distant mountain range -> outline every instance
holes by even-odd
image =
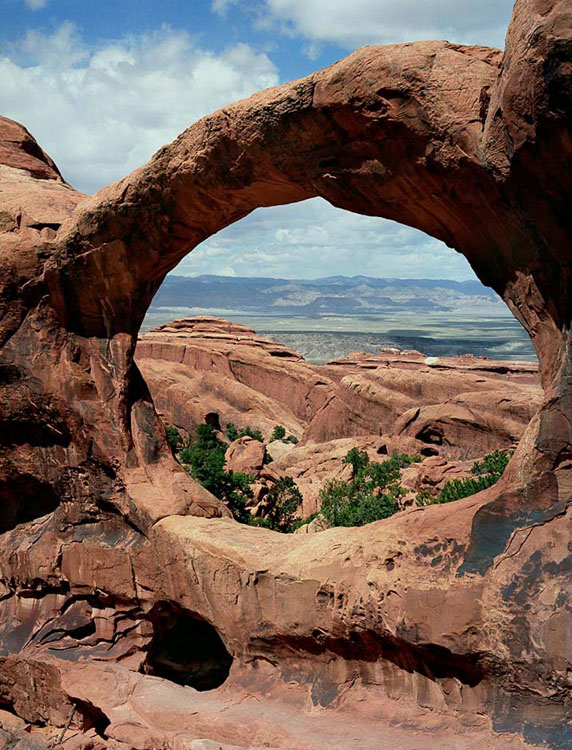
[[[206,275],[194,277],[170,275],[165,280],[154,298],[152,307],[189,307],[207,309],[217,308],[262,314],[301,315],[311,316],[326,314],[354,315],[406,311],[424,313],[430,312],[467,311],[477,307],[482,313],[506,309],[496,294],[478,281],[464,281],[417,279],[386,279],[361,276],[336,276],[312,280],[292,280],[271,278],[229,277]]]
[[[258,332],[297,350],[311,362],[322,363],[355,351],[375,352],[384,347],[419,350],[430,356],[446,356],[469,353],[500,359],[536,359],[528,335],[495,293],[477,280],[460,282],[449,280],[374,278],[363,276],[337,276],[311,280],[291,280],[271,278],[227,277],[208,275],[193,277],[171,275],[166,278],[156,295],[141,330],[149,330],[174,318],[198,315],[212,315],[247,324]]]

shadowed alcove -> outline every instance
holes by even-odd
[[[167,602],[157,602],[148,616],[153,626],[153,636],[143,668],[144,672],[168,679],[181,685],[188,685],[200,691],[212,690],[218,688],[226,681],[233,661],[220,636],[214,627],[203,619],[185,610],[176,604]]]
[[[20,475],[8,482],[0,482],[0,506],[2,510],[0,521],[0,535],[20,524],[26,523],[42,517],[52,512],[58,507],[60,500],[56,490],[47,482],[41,482],[31,475]]]

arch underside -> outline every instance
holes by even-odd
[[[45,506],[24,494],[14,516],[29,521],[0,535],[0,570],[8,591],[0,617],[13,617],[18,592],[34,587],[66,596],[104,590],[111,603],[137,602],[138,618],[162,600],[194,613],[215,627],[234,661],[231,676],[262,659],[284,677],[297,664],[314,683],[339,688],[375,653],[368,675],[380,686],[391,680],[407,698],[418,697],[427,681],[449,697],[452,678],[504,727],[523,729],[535,702],[549,701],[556,725],[566,716],[570,662],[565,646],[572,630],[567,576],[571,471],[569,344],[571,231],[571,31],[565,0],[518,0],[504,51],[434,42],[366,48],[305,79],[257,94],[197,122],[130,176],[87,199],[67,186],[40,149],[5,147],[0,172],[3,205],[0,378],[4,425],[15,424],[24,404],[32,404],[23,443],[1,445],[0,479],[6,503],[19,486],[50,488],[45,497],[61,499],[57,510],[38,520],[32,509]],[[311,541],[235,525],[224,506],[191,480],[173,460],[145,383],[132,360],[137,332],[153,296],[166,274],[201,241],[257,208],[316,197],[355,212],[392,219],[421,230],[465,254],[480,280],[495,289],[529,332],[539,357],[546,397],[500,484],[451,510],[435,507],[360,529],[326,532]],[[13,653],[42,660],[44,647],[32,641],[15,645]],[[98,531],[86,545],[74,531],[88,522]],[[115,576],[95,572],[102,560],[114,562]],[[427,554],[438,543],[443,561],[433,567]],[[229,612],[228,596],[241,602],[240,613]],[[385,565],[405,545],[397,566]],[[556,631],[543,628],[549,615]]]

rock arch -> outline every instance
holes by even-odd
[[[104,190],[78,209],[59,232],[54,262],[49,263],[44,278],[59,319],[70,331],[97,338],[136,333],[150,301],[167,272],[204,239],[258,207],[301,200],[318,195],[347,210],[388,218],[418,228],[464,254],[482,281],[495,289],[529,332],[540,359],[544,386],[551,395],[561,381],[571,315],[568,276],[570,257],[569,185],[561,167],[570,157],[567,17],[564,3],[517,2],[504,57],[497,50],[432,42],[364,49],[307,78],[251,97],[199,121],[128,178]],[[550,453],[547,464],[559,462],[568,448],[563,444],[556,450],[553,436],[540,442],[541,451]]]
[[[452,625],[443,613],[437,624],[422,622],[422,588],[405,586],[424,568],[427,545],[418,545],[403,571],[406,603],[396,610],[367,599],[365,577],[384,564],[369,554],[379,540],[376,530],[354,534],[365,566],[351,586],[338,571],[345,616],[340,621],[333,605],[312,622],[303,618],[297,642],[320,639],[322,652],[360,626],[401,640],[436,644],[456,654],[470,654],[482,674],[509,696],[524,681],[530,701],[539,690],[562,711],[570,665],[562,646],[572,626],[567,609],[565,552],[566,507],[572,486],[570,347],[571,298],[570,294],[572,167],[572,26],[567,0],[517,0],[505,51],[435,42],[366,48],[307,78],[256,95],[200,120],[128,177],[87,199],[66,185],[50,160],[21,125],[2,120],[1,167],[0,377],[2,421],[8,431],[25,403],[41,404],[27,416],[30,434],[53,413],[71,440],[48,434],[41,444],[3,444],[0,472],[5,489],[25,476],[53,487],[62,501],[55,522],[118,513],[141,537],[142,552],[128,553],[135,583],[124,585],[145,601],[172,600],[218,626],[233,657],[251,658],[273,651],[277,665],[292,658],[285,635],[298,604],[289,603],[279,578],[264,582],[271,600],[284,597],[284,620],[252,598],[249,636],[217,599],[214,570],[207,554],[194,578],[182,562],[186,543],[201,557],[203,546],[216,545],[216,530],[231,528],[225,520],[205,523],[190,516],[228,516],[227,509],[189,479],[172,459],[146,387],[132,360],[136,335],[148,305],[165,275],[202,240],[258,207],[301,200],[318,195],[345,209],[393,219],[425,231],[464,254],[482,281],[495,289],[529,332],[540,359],[546,401],[530,426],[501,484],[475,502],[462,504],[454,523],[438,509],[384,524],[384,547],[389,555],[400,534],[423,542],[437,532],[459,540],[444,556],[450,565],[429,572],[433,602],[476,602],[479,611]],[[252,577],[243,582],[243,564],[253,576],[283,543],[281,559],[303,583],[303,601],[313,602],[319,582],[291,550],[303,542],[269,539],[264,531],[232,528],[261,548],[248,564],[235,556],[226,571],[226,591],[255,585]],[[3,560],[16,589],[34,577],[34,556],[23,552],[17,573],[6,550]],[[87,587],[74,565],[64,570],[57,555],[43,567],[45,577]],[[535,601],[526,616],[518,608],[549,582],[554,602]],[[334,533],[322,539],[324,559],[339,563]],[[559,638],[541,628],[547,610],[555,616]],[[156,562],[171,560],[171,578],[161,581]],[[500,705],[490,692],[479,692],[481,704]],[[265,615],[273,637],[256,632]],[[508,631],[490,616],[494,610],[509,622]],[[350,615],[361,596],[362,615]],[[324,667],[318,679],[336,680]],[[523,647],[531,656],[521,665]]]

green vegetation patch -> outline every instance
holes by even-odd
[[[399,511],[398,500],[408,492],[400,485],[401,470],[412,463],[421,461],[421,456],[409,456],[405,454],[396,454],[381,463],[370,462],[367,452],[352,448],[341,461],[352,466],[353,479],[349,482],[337,479],[326,482],[320,493],[321,513],[331,526],[360,526],[389,517]]]
[[[302,500],[302,496],[292,477],[288,476],[281,477],[268,493],[267,498],[269,509],[267,517],[263,518],[253,517],[246,507],[246,501],[254,495],[251,486],[254,480],[253,475],[225,470],[226,444],[220,440],[214,427],[207,424],[200,424],[197,429],[196,435],[185,440],[175,427],[166,426],[168,440],[184,469],[206,489],[226,504],[237,522],[260,526],[285,533],[293,531],[302,521],[294,515]],[[246,435],[263,440],[261,432],[247,428],[240,433],[233,424],[228,423],[225,431],[230,440],[235,433],[239,437]],[[268,463],[273,459],[267,454],[264,462]]]
[[[475,494],[497,483],[502,476],[514,451],[504,451],[497,450],[486,455],[479,461],[475,461],[471,470],[473,477],[457,478],[447,482],[438,496],[432,503],[446,503],[458,500]]]
[[[250,437],[260,442],[264,442],[264,438],[262,433],[259,429],[253,430],[249,425],[239,430],[233,422],[226,423],[225,433],[228,439],[232,442],[243,437]]]
[[[300,526],[303,521],[295,516],[297,508],[301,505],[303,498],[293,478],[289,476],[282,476],[267,494],[269,509],[268,513],[265,518],[251,517],[250,521],[251,525],[260,526],[285,533],[291,532]]]
[[[252,476],[240,472],[226,471],[225,462],[226,444],[219,439],[213,426],[206,424],[202,424],[197,427],[196,437],[185,440],[179,435],[180,440],[176,440],[173,432],[174,428],[167,428],[169,440],[172,446],[181,446],[177,453],[177,457],[184,469],[206,489],[227,505],[236,520],[240,522],[247,523],[250,515],[245,507],[247,499],[252,497]]]
[[[283,476],[271,487],[266,498],[268,511],[264,518],[254,517],[246,508],[246,501],[253,496],[252,485],[255,477],[240,472],[226,471],[225,466],[226,444],[220,440],[214,427],[203,423],[197,429],[196,436],[185,439],[173,426],[166,426],[168,441],[186,471],[211,493],[225,503],[237,521],[285,533],[289,533],[316,518],[317,513],[303,520],[295,515],[303,499],[293,477]],[[408,492],[401,484],[401,472],[405,467],[421,461],[420,455],[395,454],[383,462],[371,462],[366,451],[353,447],[341,461],[353,468],[351,481],[333,479],[326,482],[320,492],[320,513],[331,526],[360,526],[392,516],[400,510],[399,501]],[[437,498],[432,498],[426,490],[418,494],[418,502],[425,505],[451,502],[474,494],[495,484],[502,476],[513,452],[495,450],[473,464],[471,477],[453,479],[447,482]],[[249,427],[239,430],[231,423],[227,423],[225,432],[230,441],[246,435],[263,442],[262,433]],[[276,424],[271,438],[291,442],[298,442],[294,436],[285,437],[286,429]],[[268,455],[265,464],[272,460]]]

